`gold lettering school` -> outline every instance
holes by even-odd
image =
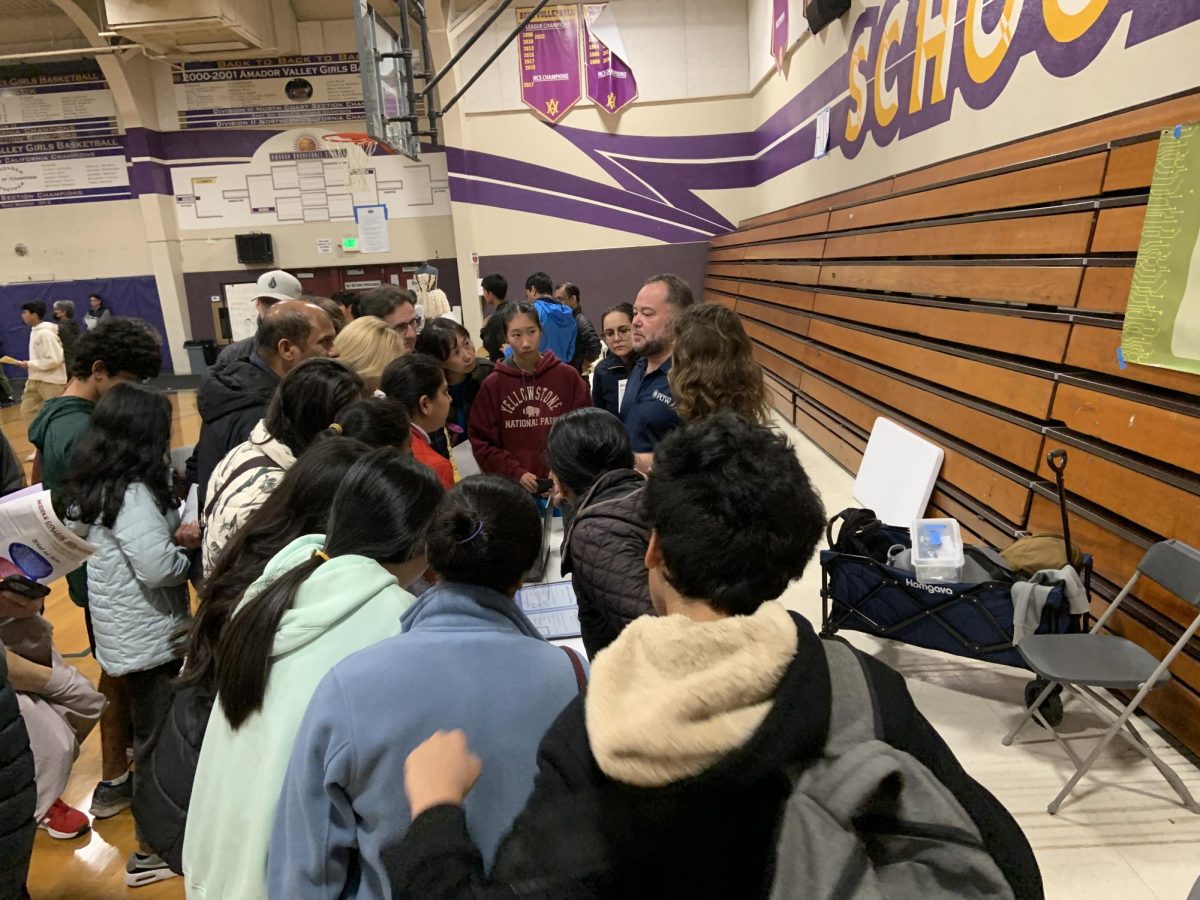
[[[544,412],[553,413],[562,406],[561,398],[551,389],[540,386],[524,386],[509,393],[501,403],[501,409],[508,416],[520,409],[530,419],[540,417]],[[535,424],[553,424],[552,419],[532,423]],[[522,424],[513,423],[514,427],[529,427],[528,423]]]

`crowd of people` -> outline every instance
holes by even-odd
[[[126,883],[134,887],[181,875],[189,898],[814,897],[818,870],[847,887],[906,883],[908,892],[872,896],[1042,897],[1040,875],[1026,840],[1008,812],[965,772],[886,665],[853,651],[842,660],[779,598],[812,558],[826,513],[786,438],[771,427],[762,372],[737,315],[721,305],[699,303],[679,276],[652,275],[635,296],[589,321],[577,285],[534,272],[515,301],[501,275],[481,279],[489,311],[477,346],[428,277],[417,294],[392,286],[316,299],[285,271],[260,278],[256,334],[225,348],[199,387],[200,436],[184,470],[171,470],[171,404],[146,382],[161,366],[156,336],[137,319],[97,317],[65,357],[61,331],[31,308],[30,381],[55,359],[69,370],[29,427],[43,481],[61,517],[97,551],[68,581],[103,675],[96,690],[48,646],[37,662],[8,628],[39,619],[36,608],[0,589],[7,683],[0,682],[0,726],[42,701],[49,711],[26,714],[34,791],[0,798],[0,860],[9,859],[14,897],[23,879],[18,857],[37,825],[66,840],[85,833],[89,819],[59,799],[79,744],[98,721],[103,763],[90,814],[103,819],[131,806],[139,843],[126,862]],[[900,821],[914,804],[894,775],[870,783],[848,814],[812,801],[844,721],[872,713],[839,698],[847,663],[877,704],[867,777],[898,756],[920,768],[927,821]],[[563,510],[562,570],[577,596],[584,655],[545,640],[515,599],[542,548],[547,507]],[[856,839],[860,854],[841,863],[821,851],[833,829]],[[198,519],[181,521],[181,500],[196,485]],[[55,743],[29,722],[65,722]]]

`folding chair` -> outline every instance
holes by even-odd
[[[1200,628],[1200,551],[1175,540],[1156,543],[1145,554],[1134,574],[1088,634],[1041,634],[1026,636],[1017,647],[1027,666],[1048,683],[1003,742],[1008,747],[1032,717],[1036,719],[1064,749],[1077,767],[1075,772],[1047,809],[1052,815],[1118,734],[1150,761],[1177,792],[1186,810],[1200,814],[1200,808],[1177,774],[1151,750],[1133,725],[1132,716],[1148,693],[1170,680],[1169,666]],[[1161,662],[1130,640],[1100,632],[1143,574],[1199,610],[1196,617]],[[1038,710],[1058,684],[1070,690],[1103,718],[1107,712],[1116,717],[1085,761],[1081,759]],[[1124,708],[1098,693],[1097,687],[1137,692]],[[1071,736],[1070,740],[1091,737],[1095,734]]]

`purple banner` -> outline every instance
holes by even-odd
[[[789,0],[773,0],[771,47],[771,54],[774,60],[778,73],[783,74],[784,57],[789,44]]]
[[[638,97],[638,89],[636,79],[630,67],[622,57],[624,49],[612,23],[597,25],[597,21],[608,5],[604,3],[584,5],[584,9],[587,31],[587,55],[585,64],[587,96],[609,114],[616,114]],[[606,33],[606,27],[612,32]]]
[[[581,98],[583,93],[580,69],[580,26],[578,5],[548,6],[542,9],[522,31],[520,37],[521,75],[521,96],[523,102],[550,123],[557,123]],[[523,21],[533,7],[516,9],[517,21]]]

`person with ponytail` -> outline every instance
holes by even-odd
[[[401,616],[415,601],[401,586],[414,580],[426,567],[426,527],[445,494],[433,473],[399,450],[381,447],[360,458],[346,474],[334,496],[325,534],[306,534],[294,540],[272,558],[261,577],[247,589],[220,634],[212,659],[216,700],[203,741],[187,818],[182,860],[188,896],[208,899],[266,897],[266,855],[281,785],[298,725],[314,689],[331,667],[351,653],[399,633]]]
[[[338,413],[330,427],[329,434],[351,438],[362,442],[371,447],[389,446],[406,451],[411,451],[412,439],[411,420],[403,404],[389,398],[371,397],[351,402]]]
[[[572,651],[547,643],[513,598],[540,549],[542,527],[533,498],[513,482],[493,475],[465,478],[450,492],[428,528],[428,557],[439,581],[404,615],[404,634],[380,642],[336,664],[314,693],[296,739],[280,798],[269,855],[267,896],[285,898],[386,898],[399,861],[393,851],[407,831],[410,815],[401,790],[405,758],[432,730],[461,727],[488,767],[488,777],[467,801],[467,818],[488,866],[500,839],[532,790],[538,742],[559,713],[582,690],[586,664]]]
[[[356,373],[336,359],[314,358],[303,362],[290,371],[279,384],[262,420],[252,430],[250,438],[230,451],[213,470],[203,498],[203,568],[206,573],[211,570],[220,552],[251,512],[258,508],[278,485],[296,459],[318,435],[326,431],[343,408],[364,394],[364,383]]]
[[[351,438],[334,436],[321,439],[290,468],[280,485],[246,521],[219,556],[212,572],[200,588],[198,611],[179,636],[178,644],[185,655],[185,667],[177,680],[171,710],[147,763],[139,772],[139,789],[133,813],[142,826],[143,838],[176,874],[182,874],[182,843],[197,764],[215,693],[215,650],[225,625],[247,588],[262,575],[269,561],[282,549],[305,534],[325,534],[333,496],[352,466],[372,450],[366,443]]]

